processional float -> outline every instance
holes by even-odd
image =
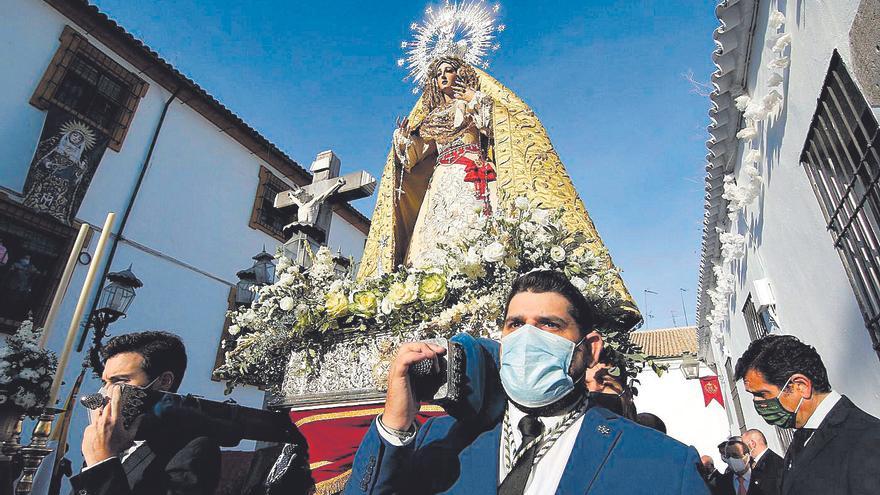
[[[514,93],[485,72],[487,54],[498,48],[496,36],[505,26],[496,23],[498,8],[467,0],[427,9],[425,21],[413,24],[414,40],[402,43],[407,55],[398,61],[422,94],[407,117],[398,123],[384,167],[366,244],[358,268],[340,266],[324,244],[334,196],[351,199],[373,193],[374,182],[364,171],[340,178],[334,155],[320,155],[313,166],[315,184],[279,194],[275,206],[297,205],[300,210],[277,266],[275,283],[261,288],[254,304],[231,314],[230,338],[225,343],[226,361],[215,373],[232,387],[241,383],[258,384],[276,392],[271,407],[285,411],[309,441],[310,464],[318,493],[334,493],[344,487],[357,446],[374,418],[383,410],[385,374],[397,346],[404,341],[445,338],[461,333],[498,339],[497,322],[509,285],[517,275],[536,269],[561,269],[599,309],[606,343],[629,367],[640,368],[647,360],[630,341],[628,334],[642,319],[545,130],[533,111]],[[461,363],[450,362],[444,378],[451,380],[438,401],[423,405],[419,419],[445,413],[456,398]]]

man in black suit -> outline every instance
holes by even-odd
[[[761,485],[765,494],[779,495],[779,485],[783,469],[783,458],[772,450],[768,448],[765,435],[759,429],[749,429],[742,436],[743,440],[750,449],[752,460],[752,475],[754,480]]]
[[[186,353],[182,341],[175,335],[165,332],[142,332],[117,336],[110,340],[102,351],[105,369],[102,374],[103,390],[110,398],[109,403],[94,413],[84,433],[82,449],[86,467],[70,480],[76,495],[196,495],[211,495],[219,482],[220,460],[219,446],[212,438],[187,435],[185,425],[153,425],[147,438],[143,440],[135,440],[141,417],[128,430],[123,425],[120,408],[120,388],[113,385],[122,383],[160,390],[176,392],[182,380],[186,365]]]
[[[756,410],[769,424],[785,428],[797,428],[784,460],[781,487],[781,495],[817,494],[828,495],[877,495],[880,490],[880,420],[862,411],[849,400],[831,389],[824,364],[815,349],[792,336],[782,335],[769,335],[752,343],[736,364],[735,379],[744,379],[745,389],[752,394]]]
[[[753,458],[748,445],[744,442],[742,437],[734,436],[727,440],[721,448],[722,458],[729,468],[725,473],[708,482],[712,495],[767,495],[775,492],[766,490],[762,481],[758,479],[752,467],[753,463]]]

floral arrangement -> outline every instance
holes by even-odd
[[[312,255],[312,266],[305,270],[280,256],[276,268],[276,283],[261,288],[251,306],[229,314],[232,323],[227,332],[233,337],[224,342],[225,362],[214,374],[227,381],[227,391],[242,383],[260,385],[276,391],[282,382],[291,351],[298,351],[303,358],[300,371],[315,377],[320,372],[323,358],[332,340],[325,337],[328,331],[369,335],[390,335],[418,338],[449,337],[460,332],[492,338],[500,338],[499,321],[506,296],[515,278],[532,270],[551,269],[563,271],[588,300],[595,302],[606,328],[613,329],[620,295],[611,287],[617,270],[609,266],[603,253],[596,253],[584,235],[567,231],[561,223],[562,212],[536,208],[525,198],[517,198],[511,211],[497,211],[490,217],[480,217],[481,224],[456,241],[440,246],[441,258],[432,258],[432,267],[417,269],[400,265],[396,271],[365,280],[355,281],[351,269],[343,274],[337,272],[331,252],[324,246]],[[632,376],[651,362],[629,338],[628,332],[611,330],[603,334],[608,347],[619,354]]]
[[[43,329],[35,329],[32,321],[28,319],[22,322],[16,334],[7,337],[5,343],[0,344],[0,407],[11,407],[26,415],[37,416],[48,400],[50,387],[57,367],[57,357],[53,352],[40,348],[37,342]]]

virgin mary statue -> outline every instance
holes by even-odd
[[[361,279],[392,271],[401,264],[422,268],[443,266],[443,251],[438,247],[481,229],[481,219],[496,211],[510,209],[517,198],[525,197],[540,208],[563,211],[563,223],[570,232],[580,232],[593,241],[589,245],[608,265],[612,262],[588,213],[540,121],[526,103],[491,76],[473,65],[480,62],[480,43],[485,44],[486,35],[474,42],[474,28],[461,7],[454,4],[444,7],[452,12],[434,15],[435,24],[413,25],[419,34],[410,53],[411,76],[421,85],[421,96],[407,117],[398,121],[384,168],[370,230],[358,274]],[[626,306],[620,310],[630,315],[629,322],[634,324],[641,318],[622,280],[618,276],[615,286]],[[451,39],[457,22],[463,27],[464,40]],[[431,35],[434,43],[432,49],[425,49]]]

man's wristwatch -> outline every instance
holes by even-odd
[[[382,415],[379,415],[378,420],[381,425],[383,429],[400,440],[405,441],[411,438],[416,432],[416,425],[414,421],[407,430],[400,430],[389,427],[382,422]]]

